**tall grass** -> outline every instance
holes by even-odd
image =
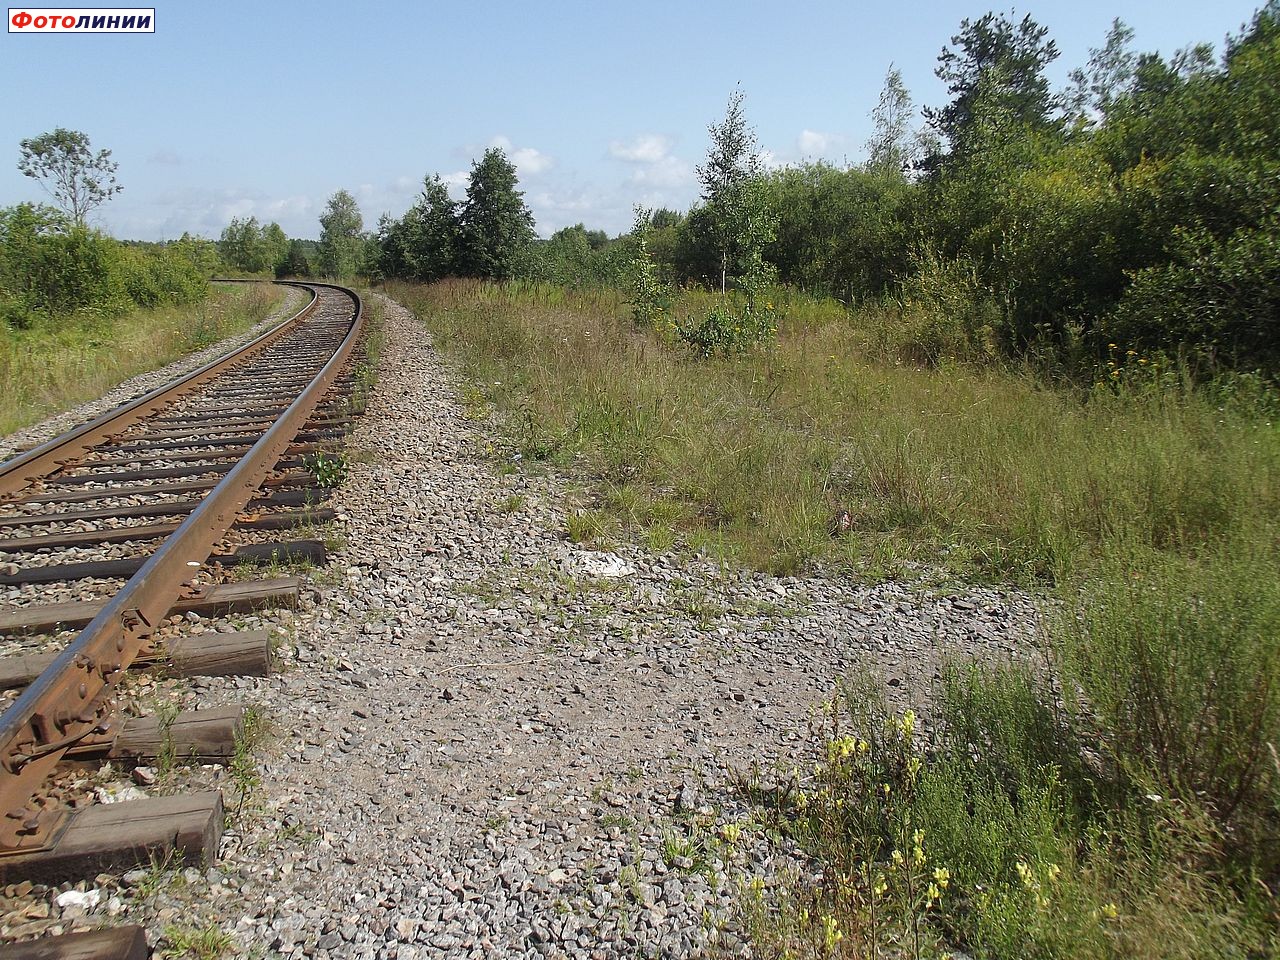
[[[212,286],[207,300],[192,305],[134,309],[116,316],[85,309],[69,317],[40,321],[27,330],[0,330],[0,382],[6,384],[0,398],[0,435],[6,434],[82,402],[98,397],[125,379],[156,368],[243,331],[266,317],[283,300],[283,288],[255,284]]]
[[[899,571],[914,561],[941,564],[962,575],[1037,584],[1065,577],[1119,534],[1159,548],[1190,554],[1206,545],[1274,537],[1280,495],[1280,434],[1263,399],[1227,402],[1165,376],[1067,392],[1048,388],[1027,371],[963,365],[921,366],[885,360],[878,326],[850,316],[837,304],[790,296],[776,349],[738,359],[694,361],[633,330],[620,294],[454,282],[392,291],[410,303],[505,413],[526,456],[585,462],[597,477],[601,501],[621,504],[630,524],[672,523],[687,537],[766,568],[786,570],[819,555],[869,570]],[[853,516],[851,535],[832,540],[827,521],[841,508]],[[698,294],[686,294],[680,309],[694,311]]]

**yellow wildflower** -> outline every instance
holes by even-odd
[[[824,938],[828,952],[834,950],[835,946],[843,940],[843,934],[833,916],[825,915],[823,918]]]

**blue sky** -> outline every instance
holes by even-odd
[[[934,2],[615,2],[330,3],[159,2],[154,35],[0,35],[0,77],[6,97],[0,121],[0,206],[42,198],[39,185],[17,173],[18,141],[58,126],[83,130],[97,147],[111,147],[125,191],[100,210],[98,224],[120,238],[163,239],[189,231],[215,237],[233,216],[279,221],[290,236],[316,236],[325,198],[341,187],[355,194],[370,228],[381,212],[403,213],[425,173],[441,173],[461,192],[470,163],[490,144],[502,145],[515,162],[542,235],[578,221],[616,233],[628,227],[633,203],[686,208],[698,193],[693,169],[707,150],[707,124],[719,119],[735,83],[745,91],[747,115],[775,164],[807,159],[860,160],[886,69],[896,63],[918,105],[944,103],[944,89],[932,73],[938,53],[963,20],[997,8],[981,0]],[[1047,26],[1063,54],[1050,71],[1056,86],[1101,43],[1114,16],[1136,29],[1135,49],[1167,54],[1196,41],[1221,42],[1249,19],[1260,0],[1133,2],[1126,0],[1042,0],[1016,8]]]

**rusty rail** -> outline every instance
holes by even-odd
[[[67,749],[111,728],[111,691],[134,659],[147,648],[149,639],[177,600],[190,591],[193,571],[225,535],[319,403],[351,355],[364,327],[361,299],[353,291],[327,284],[310,284],[339,290],[353,299],[354,318],[350,329],[336,352],[302,392],[108,604],[0,718],[0,849],[14,852],[41,847],[55,828],[60,812],[45,808],[35,799],[41,785]],[[77,437],[69,439],[73,448],[92,430],[118,434],[120,426],[110,414],[87,425]],[[45,462],[59,449],[52,442],[24,457],[29,466],[35,453]],[[187,386],[196,375],[208,380],[211,370],[226,367],[219,360],[179,381]],[[157,390],[130,405],[129,415],[157,403]]]

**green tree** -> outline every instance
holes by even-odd
[[[363,219],[356,201],[346,190],[339,190],[329,198],[325,211],[319,218],[321,227],[319,267],[324,275],[340,279],[348,279],[355,276],[364,266],[365,240],[363,233]]]
[[[1047,29],[1026,16],[1016,24],[1002,15],[987,13],[976,21],[962,20],[960,31],[951,38],[951,47],[944,46],[935,73],[946,85],[952,101],[943,108],[925,108],[925,114],[936,133],[948,142],[953,158],[963,159],[973,152],[976,121],[981,115],[980,105],[1008,116],[1015,123],[1037,129],[1051,127],[1052,98],[1044,69],[1060,55],[1055,43],[1047,37]],[[934,157],[930,165],[936,166],[942,158]]]
[[[374,260],[374,273],[378,279],[399,278],[408,278],[411,274],[405,258],[405,233],[404,222],[408,215],[407,211],[405,217],[397,220],[388,213],[383,213],[379,218],[374,234],[376,253]]]
[[[1275,322],[1280,303],[1280,258],[1276,253],[1280,223],[1280,97],[1280,4],[1272,0],[1257,14],[1251,26],[1230,41],[1221,68],[1206,68],[1212,58],[1195,48],[1167,63],[1155,56],[1141,57],[1132,91],[1115,104],[1095,140],[1116,168],[1124,228],[1121,267],[1131,281],[1102,324],[1101,339],[1157,348],[1188,346],[1218,362],[1280,369],[1280,331]]]
[[[913,108],[912,98],[903,81],[900,71],[891,64],[886,76],[878,104],[871,114],[875,131],[868,143],[869,157],[867,167],[869,171],[883,175],[902,176],[913,160],[910,137]]]
[[[424,179],[422,193],[403,219],[403,255],[410,277],[428,282],[441,279],[456,272],[460,237],[459,215],[458,206],[449,195],[447,187],[438,174]]]
[[[77,226],[84,226],[89,212],[123,189],[116,181],[117,163],[111,160],[111,151],[106,149],[93,153],[88,136],[83,133],[59,127],[38,137],[22,140],[20,144],[21,157],[17,168],[26,176],[37,180]]]
[[[203,278],[209,278],[221,272],[223,265],[215,242],[199,236],[194,236],[185,231],[180,238],[171,244],[174,251],[191,264],[197,275]]]
[[[648,246],[648,236],[652,229],[654,215],[638,206],[634,212],[634,221],[632,233],[634,240],[634,253],[629,263],[631,303],[634,324],[639,329],[659,329],[670,305],[670,292],[660,279]]]
[[[311,263],[306,251],[304,240],[294,239],[289,242],[288,250],[285,257],[277,269],[277,276],[306,278],[311,276]]]
[[[507,280],[516,274],[522,258],[535,237],[533,216],[524,203],[515,167],[500,148],[490,148],[472,168],[466,194],[459,217],[460,263],[463,272],[472,276]]]
[[[1137,59],[1129,47],[1135,32],[1117,17],[1112,24],[1103,47],[1091,49],[1088,67],[1074,69],[1070,75],[1071,85],[1064,97],[1064,108],[1069,118],[1092,126],[1105,116],[1115,101],[1131,89],[1134,79]]]
[[[277,271],[287,256],[289,248],[289,239],[278,223],[272,222],[261,229],[261,241],[263,249],[263,269],[273,273]]]
[[[912,238],[907,211],[908,202],[916,188],[894,162],[875,171],[855,168],[842,170],[821,162],[782,168],[765,178],[772,206],[777,212],[776,240],[766,248],[766,256],[777,270],[779,279],[816,293],[835,296],[848,301],[883,293],[906,273]]]
[[[63,322],[84,308],[93,311],[85,317],[97,317],[122,311],[132,305],[151,306],[161,303],[190,303],[206,294],[210,250],[199,250],[189,238],[170,244],[121,244],[100,232],[72,222],[67,215],[51,207],[26,203],[0,210],[0,321],[17,328],[27,327],[40,320]]]
[[[250,273],[275,272],[288,254],[289,241],[281,227],[276,222],[262,227],[254,216],[247,219],[233,218],[223,231],[218,242],[219,252],[228,266]]]
[[[763,186],[763,168],[754,131],[748,126],[743,108],[743,92],[735,89],[729,100],[724,121],[708,127],[711,143],[705,163],[697,167],[711,238],[719,257],[721,293],[726,293],[730,266],[740,278],[761,278],[764,245],[772,240],[774,222]]]
[[[532,279],[577,286],[604,285],[624,282],[630,275],[633,256],[634,236],[611,241],[603,230],[589,230],[581,223],[556,231],[547,241],[535,241],[521,274]]]
[[[743,94],[739,89],[731,95],[723,122],[709,126],[711,141],[706,161],[696,169],[702,188],[703,206],[692,211],[686,222],[686,236],[693,241],[688,248],[696,256],[699,247],[714,249],[721,295],[718,303],[702,316],[675,320],[675,335],[701,356],[739,351],[774,336],[777,322],[771,301],[759,295],[773,276],[772,266],[765,259],[766,247],[774,240],[777,218],[773,212],[754,133],[747,124],[742,107]],[[728,281],[731,270],[742,299],[728,297]]]

